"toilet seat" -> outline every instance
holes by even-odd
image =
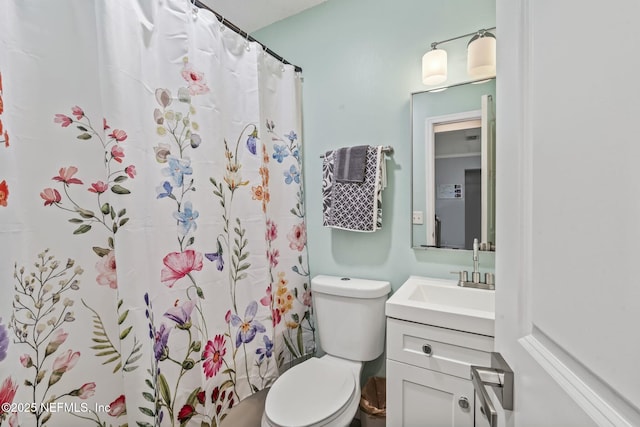
[[[312,358],[292,368],[283,374],[271,388],[265,403],[265,418],[270,424],[285,427],[311,427],[325,424],[338,417],[353,400],[357,390],[353,369],[348,366],[333,363],[329,360]]]

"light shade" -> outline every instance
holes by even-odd
[[[468,45],[467,70],[469,76],[474,78],[489,77],[495,76],[496,72],[496,40],[494,35],[488,32],[482,32],[474,36],[470,41]]]
[[[435,85],[444,82],[447,78],[447,52],[441,49],[432,49],[423,56],[422,61],[422,80],[425,85]]]

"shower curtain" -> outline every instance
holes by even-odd
[[[270,385],[289,362],[315,351],[307,254],[301,159],[301,79],[297,73],[224,26],[208,11],[194,9],[189,0],[60,0],[53,2],[6,0],[0,18],[0,340],[0,424],[14,426],[121,426],[188,425],[217,426],[240,400]]]

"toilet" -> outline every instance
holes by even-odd
[[[390,282],[320,275],[312,278],[311,285],[315,319],[321,347],[326,354],[319,358],[311,358],[289,369],[274,382],[266,398],[265,409],[261,423],[261,427],[316,427],[321,426],[344,427],[350,424],[357,411],[360,399],[360,376],[363,362],[375,359],[383,353],[385,338],[385,302],[391,287]]]

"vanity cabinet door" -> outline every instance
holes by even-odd
[[[474,427],[474,389],[471,381],[434,371],[421,368],[387,359],[387,425],[397,427]]]

